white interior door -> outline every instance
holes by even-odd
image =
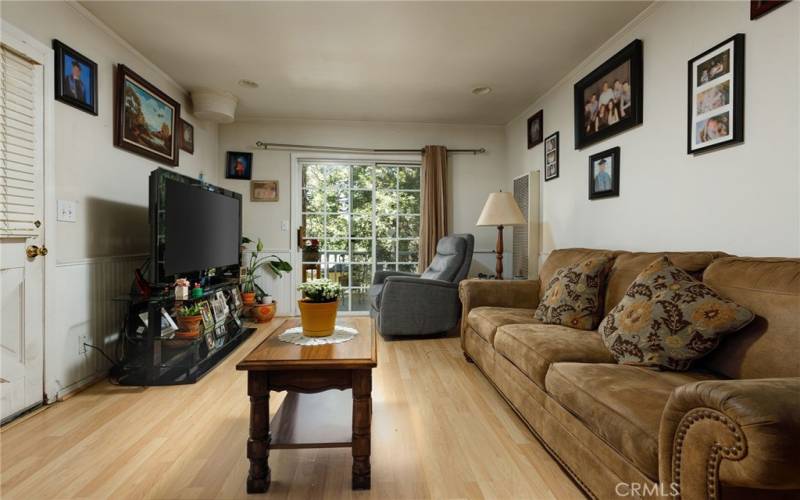
[[[0,416],[4,421],[24,410],[42,402],[44,390],[43,342],[44,306],[44,257],[46,250],[43,243],[42,210],[43,206],[44,70],[42,64],[23,54],[24,46],[17,48],[4,32],[0,53],[0,291],[2,295],[2,306],[0,310],[0,350]]]

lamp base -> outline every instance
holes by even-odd
[[[503,254],[504,250],[503,239],[503,232],[504,226],[500,225],[496,227],[498,230],[495,253],[496,251],[496,274],[495,279],[502,280],[503,270]]]

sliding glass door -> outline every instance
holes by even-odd
[[[387,269],[413,272],[417,269],[420,225],[420,164],[363,162],[359,161],[301,161],[301,229],[300,243],[302,252],[299,281],[323,277],[339,282],[346,289],[340,307],[340,311],[369,311],[367,292],[375,271]]]

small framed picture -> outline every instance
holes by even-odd
[[[232,301],[234,305],[234,310],[239,310],[242,306],[243,304],[239,288],[235,287],[231,289],[231,291]]]
[[[791,0],[750,0],[750,20],[754,20],[759,18],[770,12],[780,6],[787,4]]]
[[[277,202],[279,198],[278,195],[278,180],[253,180],[251,183],[251,201],[256,202]]]
[[[198,302],[198,306],[201,312],[203,324],[205,329],[213,328],[215,322],[213,316],[212,312],[211,307],[208,301],[203,300]]]
[[[224,323],[216,326],[215,331],[215,336],[218,340],[219,339],[225,336],[226,332],[226,328],[224,324]]]
[[[188,153],[193,154],[194,152],[194,126],[182,119],[180,121],[181,126],[180,129],[180,148]]]
[[[693,154],[744,141],[744,34],[737,34],[694,58],[688,62],[688,107],[687,154]]]
[[[58,40],[53,40],[53,47],[55,54],[55,99],[93,115],[98,115],[98,101],[97,97],[98,79],[98,69],[96,63]]]
[[[530,149],[541,143],[543,139],[543,110],[541,110],[529,117],[527,123],[527,137],[528,149]]]
[[[589,156],[589,199],[595,199],[619,196],[620,160],[620,148],[617,147]]]
[[[236,152],[228,151],[226,158],[226,178],[231,179],[250,180],[252,176],[252,164],[253,154],[248,152]]]
[[[213,349],[215,345],[215,337],[212,331],[210,331],[205,334],[206,345],[209,350]]]
[[[242,325],[242,321],[238,313],[236,312],[235,311],[232,315],[234,321],[238,327],[241,327]]]
[[[211,298],[211,307],[213,311],[214,318],[215,324],[225,323],[224,322],[227,314],[225,310],[224,302],[221,302],[218,297]]]
[[[559,132],[556,132],[545,139],[544,158],[544,180],[549,181],[558,177],[559,175]]]
[[[222,305],[225,316],[226,315],[230,312],[230,309],[227,302],[227,298],[224,292],[225,291],[220,290],[216,292],[216,297],[217,299]]]

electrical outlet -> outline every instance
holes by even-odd
[[[83,355],[87,353],[87,346],[84,344],[88,343],[88,335],[79,335],[78,338],[78,353],[79,355]]]

